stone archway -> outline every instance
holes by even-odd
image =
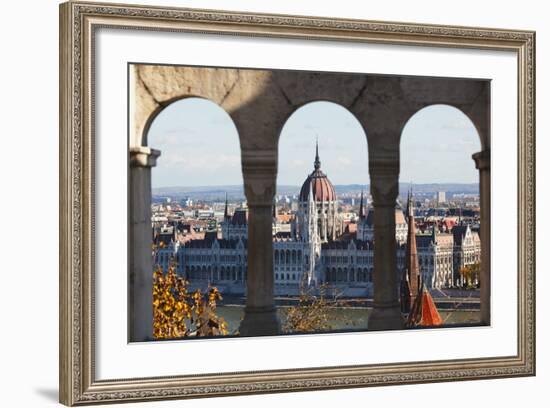
[[[150,282],[152,267],[150,252],[150,198],[151,188],[150,171],[160,153],[147,145],[147,129],[157,112],[174,100],[190,96],[206,98],[218,104],[231,116],[239,135],[244,188],[249,210],[247,289],[247,304],[239,332],[243,335],[272,335],[280,332],[273,297],[273,253],[271,208],[275,192],[278,138],[286,120],[300,105],[317,100],[325,100],[339,104],[356,116],[367,136],[371,193],[376,214],[374,229],[376,245],[374,249],[374,309],[368,322],[371,329],[403,328],[397,286],[394,207],[398,192],[399,164],[399,143],[401,132],[408,118],[422,107],[438,103],[456,106],[468,115],[480,133],[483,149],[476,157],[480,175],[482,211],[487,221],[482,226],[483,258],[489,261],[489,205],[490,151],[488,102],[490,95],[489,82],[480,80],[383,76],[364,74],[220,68],[205,68],[178,66],[132,65],[130,71],[130,189],[129,208],[130,218],[129,247],[136,248],[129,253],[130,285],[130,313],[140,317],[139,323],[130,327],[130,340],[152,339],[152,308]]]
[[[449,106],[459,115],[463,115],[473,126],[481,147],[481,151],[473,154],[471,157],[474,162],[473,164],[478,171],[479,188],[480,198],[480,232],[482,244],[481,245],[485,250],[481,257],[483,282],[480,293],[481,316],[481,322],[484,324],[490,324],[490,255],[489,251],[490,241],[486,246],[483,242],[490,239],[490,211],[488,210],[490,203],[490,168],[489,164],[490,150],[490,141],[488,123],[489,118],[488,103],[488,94],[486,89],[480,88],[477,96],[470,95],[469,102],[453,100],[454,104],[448,103],[444,104],[436,103],[423,106],[413,113],[407,122],[407,124],[420,112],[433,107],[442,105]],[[488,232],[486,236],[484,236],[482,231]],[[477,118],[477,122],[474,122],[474,118]],[[476,92],[471,89],[472,94]],[[448,97],[446,101],[451,101]],[[434,264],[434,269],[438,266]],[[442,278],[441,283],[445,282]],[[435,271],[433,277],[435,280]],[[475,150],[480,147],[476,146]]]
[[[486,325],[490,324],[491,312],[490,308],[491,268],[491,255],[490,251],[491,243],[491,214],[490,210],[491,202],[490,167],[491,134],[490,129],[490,81],[473,81],[449,79],[438,80],[440,86],[430,90],[429,94],[421,98],[417,97],[415,104],[411,101],[410,106],[413,111],[404,124],[405,125],[415,114],[421,110],[434,105],[448,105],[457,109],[467,117],[476,129],[481,147],[480,151],[472,155],[475,166],[479,173],[480,214],[481,266],[480,303],[481,323]],[[418,86],[412,78],[406,88],[409,92],[413,92]]]

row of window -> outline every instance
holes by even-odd
[[[360,256],[352,257],[354,256],[349,257],[345,256],[323,256],[323,262],[326,264],[332,263],[333,264],[348,264],[346,263],[354,264],[354,258],[357,264],[373,264],[373,258],[372,254],[367,256]]]
[[[344,269],[327,268],[325,272],[327,282],[373,282],[373,271],[365,268],[363,269],[352,269],[348,271],[345,267]]]
[[[243,271],[240,267],[238,270],[234,267],[226,269],[222,267],[219,271],[215,269],[212,271],[210,268],[206,269],[205,267],[196,269],[188,266],[185,270],[185,278],[192,280],[190,281],[197,280],[224,281],[241,281],[246,280],[246,269]]]
[[[274,260],[275,264],[284,263],[282,264],[289,263],[302,263],[302,250],[274,250]],[[307,260],[307,254],[306,256],[306,262]]]

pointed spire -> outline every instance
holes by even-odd
[[[410,304],[412,305],[417,295],[420,283],[420,270],[419,266],[416,242],[416,228],[412,204],[412,193],[410,191],[408,201],[408,230],[407,239],[406,262],[406,266],[411,294]]]
[[[316,141],[316,153],[315,157],[314,166],[315,170],[316,170],[320,169],[321,165],[320,158],[319,160],[318,143],[318,138]]]
[[[361,193],[360,204],[359,213],[359,217],[360,219],[364,219],[365,217],[364,204],[363,189],[362,187]]]
[[[407,192],[407,201],[405,215],[407,217],[409,216],[410,206],[410,188]]]
[[[309,206],[315,205],[314,201],[313,186],[313,182],[310,182],[309,185],[308,202]]]
[[[312,219],[317,213],[315,203],[313,196],[313,192],[312,185],[314,183],[310,183],[309,186],[308,200],[307,207],[305,211],[305,218],[304,222],[302,226],[302,232],[301,234],[303,239],[311,241],[312,237],[311,232]]]
[[[224,215],[224,219],[227,219],[229,217],[228,212],[228,204],[227,191],[225,194],[225,202]]]
[[[407,205],[407,217],[413,217],[414,220],[414,203],[412,186],[408,192]]]

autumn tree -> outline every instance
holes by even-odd
[[[481,266],[479,262],[467,265],[466,265],[460,269],[460,274],[465,286],[470,287],[477,287],[479,286],[481,270]]]
[[[164,273],[162,267],[157,266],[153,274],[153,336],[157,339],[169,339],[194,336],[195,337],[224,335],[228,333],[227,324],[216,312],[217,303],[223,299],[216,287],[209,287],[205,294],[199,289],[192,293],[188,291],[189,282],[176,273],[176,263],[172,258],[168,270]]]
[[[283,319],[282,331],[288,333],[308,333],[326,331],[334,329],[330,322],[330,318],[331,310],[336,307],[343,307],[347,303],[338,299],[338,295],[333,295],[332,299],[327,299],[327,293],[328,285],[324,284],[320,285],[318,295],[314,295],[314,288],[307,288],[305,284],[300,285],[300,293],[297,304],[286,308],[282,309]]]

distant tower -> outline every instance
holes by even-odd
[[[275,235],[279,232],[278,217],[277,204],[275,196],[273,200],[272,211],[272,231],[273,235]]]
[[[227,221],[229,217],[228,210],[228,204],[227,191],[225,194],[225,200],[224,217],[224,221]]]
[[[420,285],[420,278],[418,258],[416,243],[416,228],[414,218],[413,206],[411,205],[412,195],[413,194],[409,193],[407,206],[408,214],[408,228],[407,239],[406,262],[406,267],[405,269],[401,287],[402,291],[401,296],[402,306],[402,310],[404,313],[408,313],[418,294]]]
[[[320,260],[321,254],[321,239],[318,230],[318,213],[311,184],[310,186],[309,197],[307,211],[307,219],[308,221],[304,226],[303,236],[308,244],[309,254],[309,267],[307,271],[307,286],[316,286],[321,280],[321,264]]]
[[[308,203],[306,215],[307,222],[303,222],[303,228],[302,235],[305,241],[313,242],[318,234],[318,213],[316,208],[316,204],[314,198],[313,192],[310,183],[310,191],[308,197]]]
[[[363,190],[362,188],[361,193],[360,201],[359,214],[359,219],[361,220],[365,219],[364,203]]]

